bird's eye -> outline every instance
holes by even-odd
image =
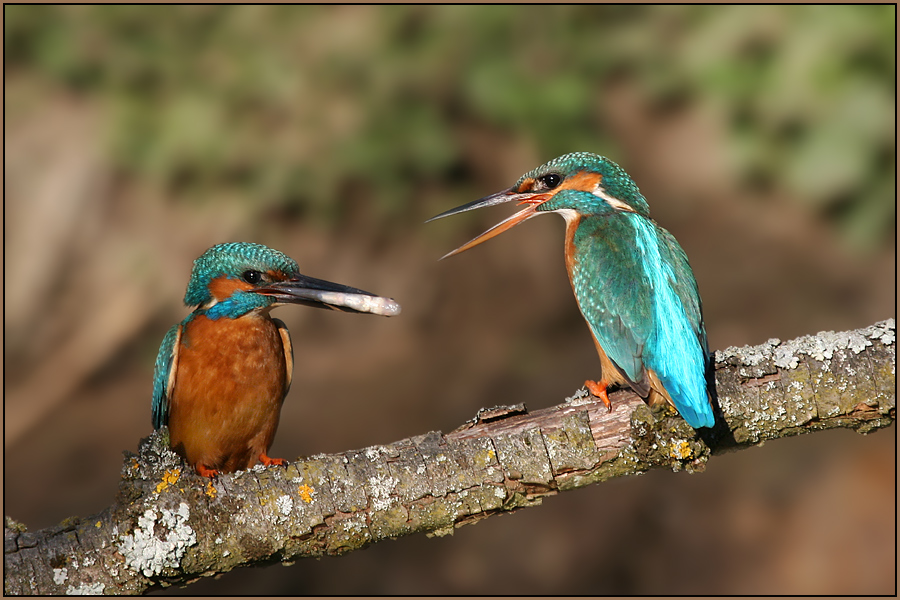
[[[540,181],[545,185],[547,189],[553,189],[557,187],[561,182],[561,177],[557,174],[551,173],[540,177]]]
[[[260,282],[262,277],[260,272],[255,270],[246,270],[242,275],[242,277],[246,282],[254,285]]]

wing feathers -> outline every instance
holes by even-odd
[[[163,340],[159,350],[155,365],[153,392],[151,411],[153,428],[157,429],[168,424],[169,408],[169,401],[176,379],[178,360],[178,353],[184,324],[178,324],[170,328]]]

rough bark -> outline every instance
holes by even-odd
[[[113,505],[93,517],[67,519],[57,526],[33,533],[8,518],[5,530],[5,592],[10,594],[141,593],[154,586],[180,585],[241,566],[293,561],[299,558],[343,554],[380,540],[420,532],[440,536],[497,513],[540,504],[544,496],[656,467],[701,471],[711,455],[785,436],[837,427],[852,428],[864,434],[889,425],[895,420],[895,324],[893,319],[859,330],[840,333],[824,332],[783,343],[774,339],[760,346],[728,349],[716,353],[715,374],[719,408],[716,427],[699,435],[667,407],[652,410],[630,392],[612,393],[613,412],[581,391],[558,406],[529,413],[522,404],[483,410],[474,419],[451,433],[432,432],[387,445],[297,460],[287,467],[259,468],[207,480],[196,475],[168,449],[165,429],[141,441],[138,455],[126,452],[118,496]]]

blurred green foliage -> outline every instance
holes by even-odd
[[[722,108],[745,184],[781,190],[835,222],[850,241],[875,244],[891,235],[895,210],[895,6],[49,6],[4,6],[6,78],[35,77],[100,102],[107,113],[110,156],[119,174],[160,186],[174,199],[207,199],[225,191],[245,197],[250,211],[278,207],[328,224],[341,216],[351,190],[368,190],[381,222],[417,218],[409,208],[422,186],[466,186],[470,171],[459,132],[473,126],[531,142],[546,159],[575,149],[615,154],[603,125],[603,85],[615,77],[632,77],[651,103],[699,102]]]

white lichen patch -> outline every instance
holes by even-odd
[[[365,518],[362,514],[358,514],[343,520],[342,523],[345,530],[352,533],[356,533],[367,532],[368,528]]]
[[[53,568],[53,580],[55,584],[60,585],[64,583],[68,577],[67,570],[66,568]]]
[[[371,508],[374,510],[384,510],[390,508],[393,503],[391,496],[399,480],[389,475],[378,474],[368,479],[367,494],[371,499]]]
[[[285,517],[289,516],[293,508],[293,502],[292,498],[288,495],[283,495],[275,500],[276,506],[282,515]]]
[[[877,323],[863,330],[870,339],[876,339],[886,346],[894,344],[896,332],[895,331],[895,321],[893,318]]]
[[[365,449],[364,453],[367,459],[371,461],[376,461],[382,455],[386,456],[390,456],[390,451],[386,447],[382,446],[373,446]]]
[[[189,506],[185,503],[181,503],[175,512],[164,508],[158,515],[155,509],[149,507],[138,520],[138,524],[131,534],[121,536],[118,550],[123,556],[127,565],[148,577],[160,574],[164,568],[177,566],[188,547],[197,543],[196,533],[187,522],[190,514]],[[157,533],[157,525],[161,527]]]
[[[577,390],[572,396],[565,398],[565,402],[569,403],[576,406],[580,405],[593,403],[595,400],[589,391],[584,387]]]
[[[751,366],[756,366],[765,360],[771,358],[772,348],[777,346],[782,342],[777,338],[771,338],[766,343],[755,346],[751,346],[737,347],[733,346],[721,351],[716,351],[715,362],[723,362],[732,357],[737,358],[740,364]]]
[[[97,583],[89,584],[85,583],[78,586],[67,586],[66,595],[103,595],[105,590],[105,583]]]
[[[730,347],[723,351],[716,351],[716,362],[723,362],[730,358],[737,358],[740,365],[756,366],[766,360],[773,360],[776,366],[783,369],[793,369],[798,366],[801,356],[805,354],[818,361],[825,362],[830,361],[837,352],[845,350],[858,354],[871,345],[874,338],[886,346],[895,343],[895,323],[893,318],[862,329],[842,332],[824,331],[814,336],[803,336],[794,340],[782,342],[775,337],[758,346]],[[749,376],[742,371],[742,375]]]
[[[776,366],[787,369],[794,369],[799,363],[800,355],[805,354],[820,362],[830,361],[836,351],[848,349],[857,354],[867,347],[873,344],[858,331],[843,332],[823,331],[814,336],[803,336],[779,346],[775,351],[775,361]]]

